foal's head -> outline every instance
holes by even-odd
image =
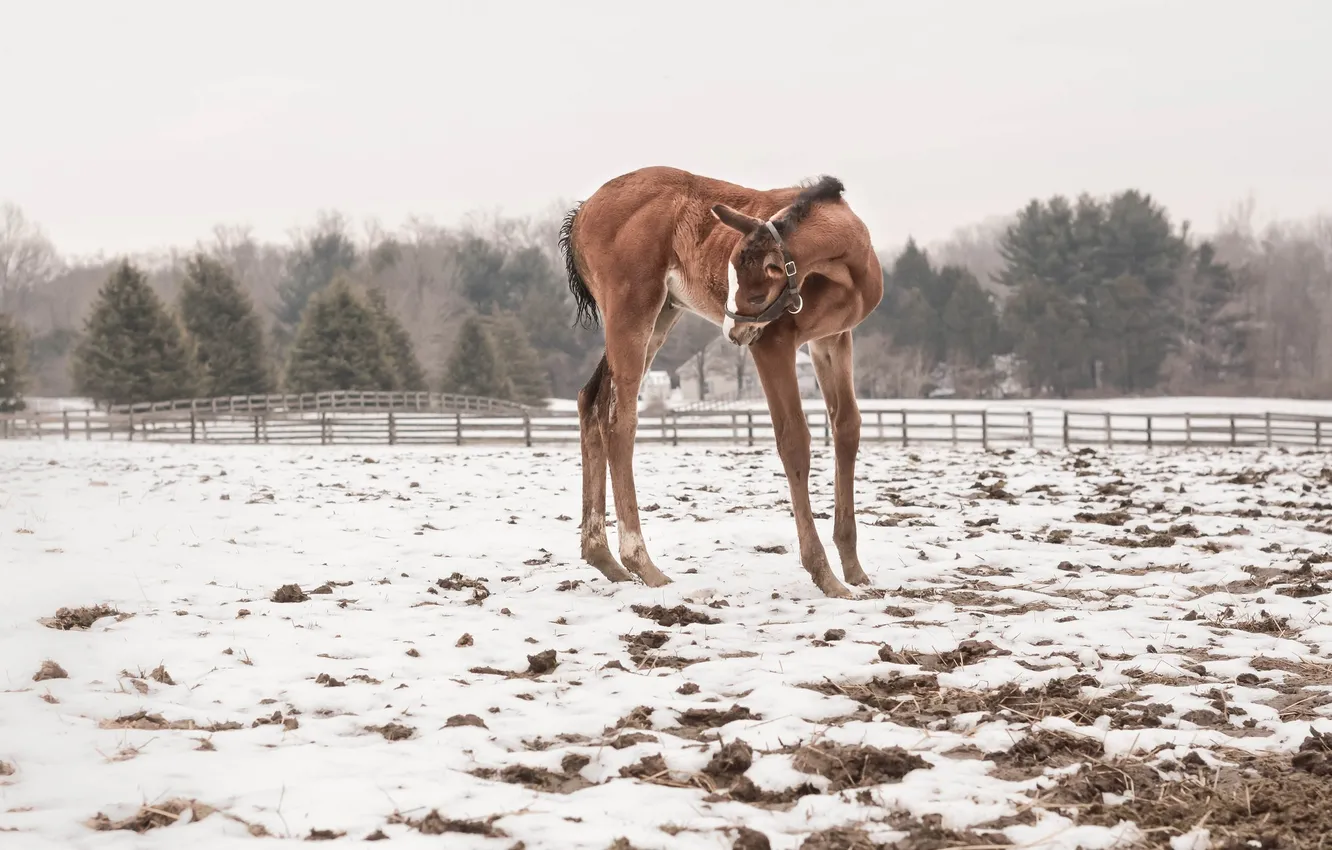
[[[728,265],[728,298],[723,326],[726,337],[736,344],[748,345],[756,341],[766,326],[787,312],[798,313],[804,305],[797,290],[800,275],[796,260],[785,243],[816,202],[840,198],[844,186],[836,178],[824,177],[817,182],[804,188],[794,201],[768,220],[752,217],[723,204],[713,205],[712,211],[719,221],[743,235],[733,250]]]

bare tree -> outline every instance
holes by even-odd
[[[7,202],[0,206],[0,312],[17,311],[17,300],[34,287],[51,279],[60,271],[61,264],[54,247],[38,225],[29,221],[17,205]]]

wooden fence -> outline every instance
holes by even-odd
[[[526,410],[518,413],[448,412],[410,409],[343,409],[310,411],[270,409],[247,413],[195,407],[139,412],[67,411],[0,415],[0,439],[122,440],[179,443],[353,445],[536,445],[577,443],[579,435],[577,414]],[[1219,446],[1277,446],[1317,450],[1332,449],[1332,418],[1288,413],[1133,413],[1006,409],[899,409],[862,411],[861,440],[867,442],[913,445],[1166,447]],[[758,410],[703,410],[639,416],[637,442],[677,445],[698,442],[748,446],[772,444],[773,430],[768,412]],[[814,442],[831,445],[832,432],[825,411],[809,410],[804,413]]]

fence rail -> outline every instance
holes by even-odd
[[[380,444],[469,445],[498,444],[541,445],[579,442],[577,414],[546,411],[509,412],[417,410],[400,406],[381,411],[373,408],[307,410],[270,408],[254,411],[177,408],[135,412],[62,411],[0,415],[0,439],[124,440],[177,443],[365,445]],[[1255,446],[1332,449],[1332,417],[1285,413],[1133,413],[1000,409],[995,410],[911,409],[862,411],[861,441],[913,445],[1169,447],[1216,446]],[[703,442],[750,446],[772,443],[773,425],[766,410],[698,410],[639,416],[637,442],[672,444]],[[830,446],[833,433],[825,411],[809,410],[804,413],[814,442]]]
[[[519,403],[493,398],[441,393],[417,392],[332,391],[319,393],[258,395],[183,399],[112,406],[110,412],[114,414],[139,414],[176,411],[188,411],[218,413],[303,412],[310,411],[379,409],[449,412],[513,413],[518,414],[537,409]]]

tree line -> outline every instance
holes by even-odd
[[[24,394],[84,395],[109,403],[182,397],[348,389],[437,390],[534,402],[575,395],[601,354],[601,331],[577,327],[555,244],[559,214],[531,219],[496,218],[447,229],[414,219],[392,234],[370,223],[359,234],[338,214],[325,214],[285,245],[260,242],[245,229],[220,227],[193,250],[130,258],[62,258],[37,227],[10,204],[0,219],[0,410],[18,407]],[[1147,194],[1131,190],[1105,196],[1036,198],[1009,217],[965,230],[927,249],[911,239],[884,260],[884,301],[856,332],[857,386],[863,397],[911,397],[946,391],[962,396],[1186,393],[1332,395],[1332,219],[1253,226],[1253,207],[1241,207],[1203,239]],[[695,317],[685,317],[658,356],[653,368],[676,370],[719,371],[743,378],[744,351],[705,356],[718,331]]]

